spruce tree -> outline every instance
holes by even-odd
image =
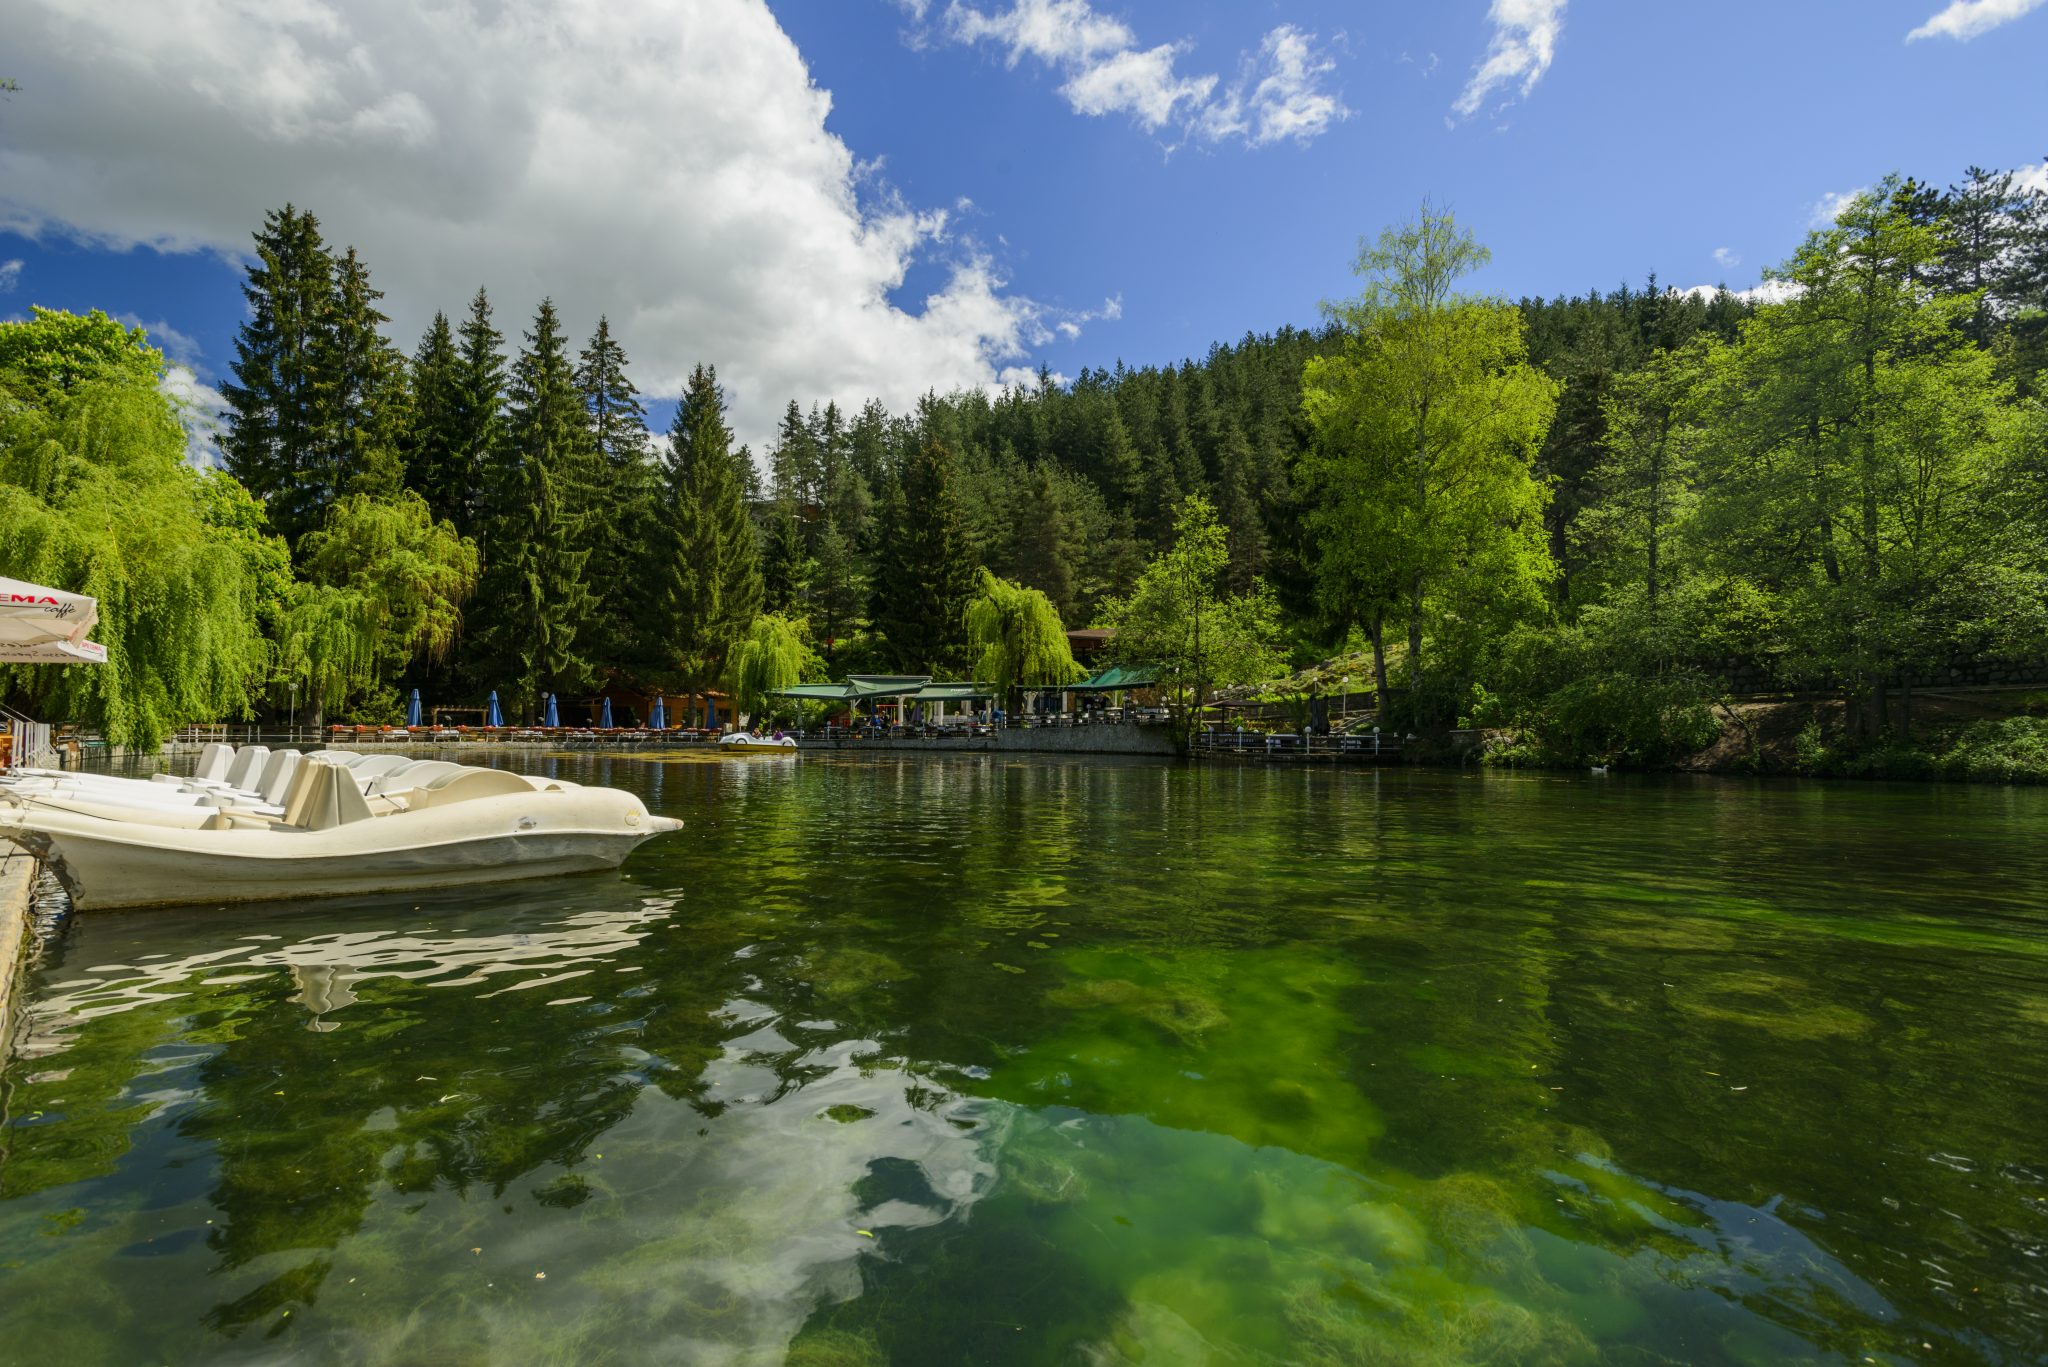
[[[313,472],[320,443],[322,331],[327,328],[335,294],[333,260],[321,239],[317,218],[289,204],[267,215],[263,226],[254,236],[257,262],[249,268],[243,290],[250,314],[238,331],[232,382],[222,387],[229,406],[223,449],[227,469],[263,502],[273,527],[293,543],[318,520],[321,503]]]
[[[814,565],[805,548],[802,528],[794,505],[779,501],[769,510],[761,556],[763,583],[763,611],[775,614],[791,614],[798,606],[810,587]]]
[[[521,703],[530,705],[540,691],[578,690],[594,677],[590,651],[598,605],[587,579],[591,472],[596,463],[595,449],[552,301],[543,300],[512,372],[495,503],[499,506],[489,543],[492,563],[486,571],[484,599],[495,616],[487,633],[487,654]]]
[[[314,352],[316,412],[315,440],[306,479],[308,497],[318,515],[345,493],[358,492],[388,499],[404,485],[400,444],[406,434],[409,404],[403,359],[380,330],[389,319],[376,306],[383,293],[370,284],[367,266],[351,246],[334,265],[334,287],[327,324],[316,335]]]
[[[458,461],[462,444],[461,413],[461,364],[455,347],[454,334],[445,313],[437,311],[412,360],[413,417],[406,449],[406,485],[421,494],[435,519],[462,523],[471,497],[471,476]]]
[[[692,689],[709,688],[722,674],[727,653],[761,611],[763,592],[758,546],[745,495],[746,482],[738,465],[746,456],[731,451],[731,434],[724,421],[723,398],[713,369],[700,364],[692,373],[671,428],[663,475],[663,528],[657,541],[658,559],[648,576],[653,589],[654,650],[664,673],[678,685]]]
[[[492,325],[492,309],[484,288],[479,288],[459,332],[449,424],[450,441],[444,456],[444,493],[449,502],[435,514],[452,519],[460,531],[487,540],[494,517],[504,510],[493,504],[494,493],[506,486],[498,468],[504,439],[505,369],[502,334]]]
[[[966,640],[964,609],[973,589],[977,566],[970,552],[959,502],[952,486],[953,459],[947,449],[929,437],[905,465],[899,502],[891,498],[883,521],[886,540],[879,546],[873,616],[885,657],[893,668],[909,672],[949,673],[964,667]]]
[[[770,491],[775,499],[801,510],[817,501],[819,482],[819,454],[811,425],[805,419],[795,400],[791,400],[787,405],[774,447],[770,451]]]
[[[594,335],[579,356],[574,378],[580,392],[596,453],[597,507],[586,528],[591,555],[586,573],[601,606],[590,642],[598,660],[609,667],[634,663],[633,610],[640,591],[637,582],[638,548],[655,527],[658,483],[655,468],[649,458],[645,412],[636,388],[626,374],[627,357],[601,315]]]

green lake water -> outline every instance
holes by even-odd
[[[25,1048],[0,1079],[0,1353],[15,1363],[1103,1364],[2042,1363],[2048,1347],[2048,792],[1017,760],[797,760],[533,759],[565,777],[632,788],[688,825],[609,874],[466,893],[80,917],[34,977]]]

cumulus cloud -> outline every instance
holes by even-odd
[[[23,271],[24,263],[19,259],[0,261],[0,292],[12,292],[18,285]]]
[[[1520,83],[1514,98],[1526,98],[1551,66],[1563,26],[1567,0],[1492,0],[1488,18],[1494,28],[1487,52],[1452,107],[1458,118],[1471,117],[1496,90]]]
[[[1714,248],[1711,254],[1714,261],[1719,265],[1725,268],[1731,268],[1740,264],[1742,258],[1729,247],[1722,246]]]
[[[1799,296],[1802,288],[1792,281],[1771,278],[1747,289],[1728,292],[1736,299],[1755,304],[1773,304],[1782,303]],[[1684,297],[1712,300],[1726,288],[1718,285],[1696,285],[1685,289],[1674,289],[1672,293]]]
[[[675,394],[696,361],[716,364],[742,437],[760,444],[787,401],[880,399],[903,408],[928,388],[994,385],[1068,316],[1010,292],[999,263],[959,229],[955,211],[906,205],[824,123],[832,103],[762,0],[502,0],[490,5],[423,6],[397,0],[192,0],[174,7],[123,0],[21,0],[9,8],[9,61],[39,73],[37,100],[13,103],[0,156],[0,229],[111,246],[242,255],[265,212],[289,200],[318,213],[331,242],[359,246],[385,296],[395,340],[408,352],[437,307],[456,313],[479,284],[489,288],[501,327],[516,340],[542,295],[551,295],[580,339],[607,313],[644,394]],[[941,284],[911,307],[891,300],[915,263],[938,264]]]
[[[144,329],[149,342],[164,353],[167,369],[157,388],[177,405],[180,423],[185,431],[188,461],[202,469],[220,466],[223,462],[220,447],[228,404],[224,396],[210,381],[214,378],[204,361],[202,348],[194,338],[162,320],[148,321],[131,312],[113,315],[116,321],[127,327]]]
[[[1339,98],[1323,87],[1323,82],[1335,69],[1335,60],[1315,47],[1315,36],[1290,25],[1280,25],[1266,34],[1257,57],[1248,59],[1244,76],[1223,98],[1204,112],[1204,133],[1213,138],[1236,136],[1254,148],[1289,139],[1305,144],[1350,114]]]
[[[189,365],[172,363],[157,386],[176,406],[186,439],[187,460],[200,469],[221,467],[224,463],[220,447],[227,406],[225,396],[216,388],[201,381]]]
[[[1149,133],[1169,128],[1209,142],[1237,139],[1254,148],[1285,140],[1307,143],[1350,114],[1340,97],[1325,85],[1336,69],[1334,59],[1318,46],[1317,36],[1286,23],[1267,32],[1257,52],[1246,56],[1238,80],[1226,88],[1217,74],[1187,74],[1179,68],[1187,43],[1143,45],[1128,24],[1095,10],[1089,0],[1019,0],[1008,9],[985,11],[959,0],[951,0],[940,23],[945,38],[966,45],[989,43],[1001,49],[1007,66],[1014,69],[1027,58],[1064,76],[1060,92],[1075,112],[1090,116],[1125,114]],[[897,0],[915,18],[922,18],[927,6],[920,0]]]
[[[149,342],[163,352],[168,362],[203,371],[202,350],[197,340],[163,320],[147,321],[131,311],[113,315],[116,321],[129,328],[141,327],[147,335]]]
[[[1952,0],[1949,4],[1907,35],[1906,42],[1936,37],[1946,37],[1966,41],[2021,17],[2040,6],[2045,0]]]
[[[1859,197],[1869,193],[1871,187],[1859,186],[1845,191],[1825,193],[1812,205],[1808,222],[1809,229],[1822,230],[1833,227],[1841,213],[1845,210]]]

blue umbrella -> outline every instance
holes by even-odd
[[[496,728],[503,728],[504,722],[497,692],[493,689],[488,698],[486,726]]]
[[[706,703],[706,728],[716,728],[719,724],[715,701],[707,694],[705,699]]]
[[[654,700],[649,725],[651,729],[660,730],[666,729],[667,725],[665,707],[665,698],[661,695],[657,695]]]
[[[422,707],[420,691],[415,687],[411,692],[407,713],[406,725],[409,728],[422,726]]]
[[[603,729],[612,729],[614,725],[611,700],[607,694],[602,700],[599,726]]]
[[[548,728],[558,728],[560,725],[555,694],[549,693],[546,697],[543,725]]]

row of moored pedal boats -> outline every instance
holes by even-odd
[[[146,780],[20,767],[0,775],[0,837],[39,854],[54,868],[78,908],[195,903],[454,886],[617,866],[641,841],[681,824],[649,813],[637,797],[621,791],[446,761],[334,750],[310,752],[209,744],[191,777],[156,775]]]

